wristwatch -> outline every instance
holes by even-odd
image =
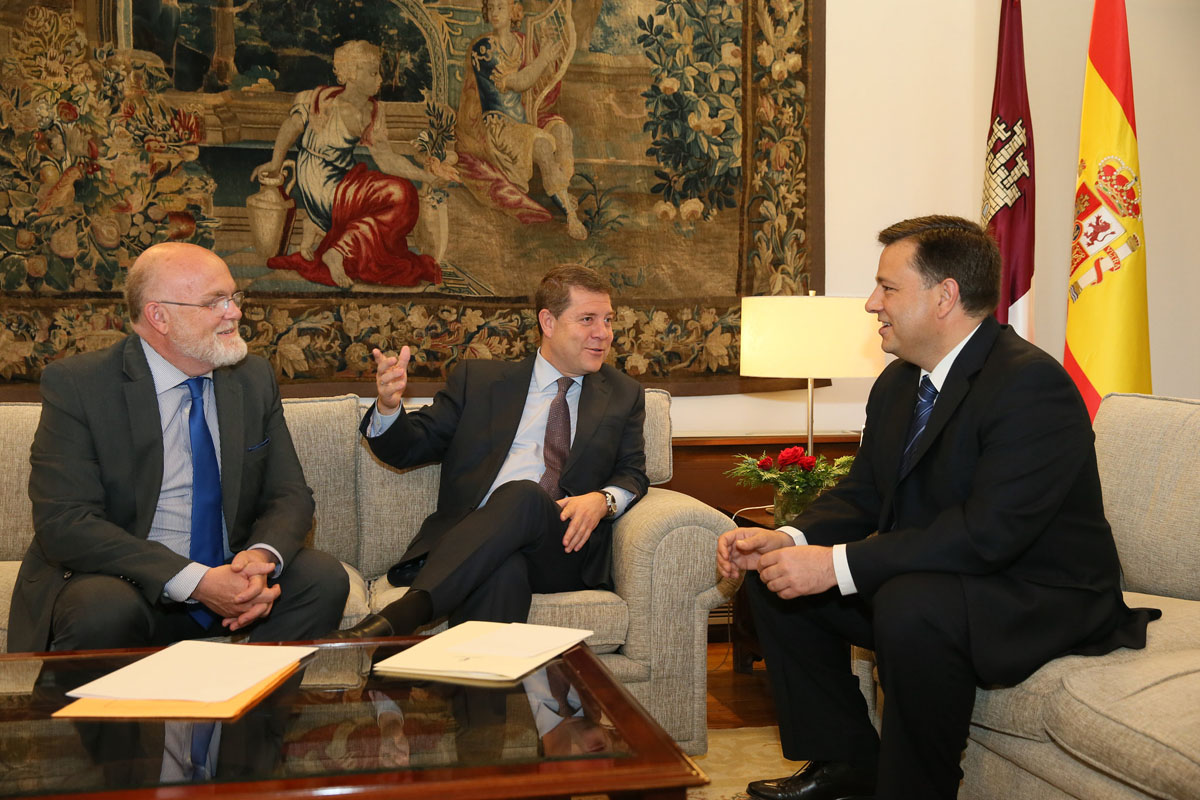
[[[605,499],[607,508],[607,512],[604,518],[613,518],[617,513],[618,509],[616,497],[610,492],[606,490],[600,490]]]

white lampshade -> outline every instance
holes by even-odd
[[[805,378],[874,377],[881,371],[885,362],[878,333],[879,324],[875,317],[864,310],[865,298],[796,295],[743,297],[741,309],[741,375],[758,377]]]

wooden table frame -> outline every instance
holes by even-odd
[[[707,777],[602,665],[585,645],[574,646],[562,658],[577,678],[579,685],[590,691],[627,746],[628,755],[467,767],[436,767],[278,779],[250,782],[218,782],[119,790],[119,797],[137,800],[190,800],[194,798],[279,798],[283,800],[329,796],[367,800],[387,798],[438,798],[442,800],[502,800],[508,798],[565,798],[573,795],[606,794],[613,800],[685,800],[687,788],[707,784]],[[109,800],[118,795],[110,791],[49,795],[39,793],[38,798],[91,798]],[[0,655],[1,660],[31,656],[27,654]]]

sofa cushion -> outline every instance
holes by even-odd
[[[32,509],[28,494],[28,482],[30,470],[29,454],[41,411],[40,403],[15,403],[0,403],[0,453],[6,454],[4,468],[0,470],[0,561],[18,561],[23,558],[32,537]]]
[[[1145,657],[1131,662],[1094,666],[1065,676],[1062,691],[1055,694],[1045,714],[1048,731],[1056,742],[1074,756],[1153,795],[1172,798],[1194,798],[1200,783],[1200,648]]]
[[[649,483],[655,485],[671,481],[673,465],[672,459],[670,405],[671,396],[667,391],[660,389],[645,389],[645,408],[644,433],[646,460],[646,471]]]
[[[347,563],[356,564],[359,559],[359,516],[355,496],[355,463],[358,437],[356,431],[359,418],[357,395],[346,395],[342,397],[290,399],[283,401],[284,416],[308,484],[313,490],[316,507],[313,536],[310,544]]]
[[[340,628],[349,628],[356,624],[372,611],[369,602],[369,585],[358,570],[343,562],[342,566],[346,570],[349,580],[349,590]]]
[[[610,653],[625,644],[628,630],[628,606],[619,596],[611,592],[596,590],[577,591],[549,594],[534,594],[528,623],[576,628],[594,631],[585,641],[596,653]],[[393,587],[382,577],[370,582],[370,607],[376,611],[400,598],[408,591],[408,587]],[[436,633],[444,629],[444,624],[440,623],[421,633]]]
[[[1080,670],[1098,666],[1128,663],[1154,655],[1173,652],[1192,647],[1200,638],[1200,602],[1126,592],[1124,601],[1131,607],[1153,607],[1163,610],[1162,618],[1151,623],[1147,629],[1147,646],[1145,650],[1119,649],[1102,657],[1066,656],[1046,664],[1017,686],[978,690],[972,720],[973,724],[1011,735],[1044,742],[1050,741],[1045,719],[1051,698],[1061,691],[1064,678]]]
[[[1200,528],[1200,469],[1196,469],[1196,454],[1200,449],[1200,401],[1138,395],[1111,394],[1104,399],[1095,418],[1096,447],[1106,515],[1112,527],[1128,590],[1200,600],[1200,548],[1195,545],[1195,534]]]
[[[0,652],[7,652],[8,625],[12,594],[20,565],[20,561],[0,561]]]

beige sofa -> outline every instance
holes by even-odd
[[[1101,657],[1068,656],[1048,663],[1016,687],[978,690],[963,767],[965,774],[959,797],[965,800],[1061,800],[1125,800],[1148,798],[1198,800],[1200,791],[1200,401],[1118,394],[1104,398],[1094,423],[1105,510],[1113,530],[1122,565],[1128,606],[1161,608],[1163,617],[1149,625],[1145,650],[1122,649]],[[876,707],[870,653],[855,650],[855,668],[873,711]]]
[[[699,501],[670,490],[654,488],[614,525],[615,592],[587,591],[535,596],[529,621],[594,630],[587,641],[607,667],[654,716],[687,753],[698,754],[706,750],[706,652],[708,611],[728,599],[733,587],[718,582],[714,562],[716,537],[734,523]],[[351,573],[352,587],[343,622],[345,628],[386,603],[393,589],[382,576],[407,545],[436,503],[439,469],[435,464],[398,472],[379,463],[362,443],[356,429],[367,402],[351,394],[343,397],[285,400],[285,414],[317,506],[313,544],[341,559]],[[32,535],[30,506],[27,494],[28,454],[41,408],[36,403],[0,403],[0,650],[6,645],[8,608],[19,563]],[[652,485],[671,478],[670,395],[660,390],[646,390],[646,432],[647,472]]]

